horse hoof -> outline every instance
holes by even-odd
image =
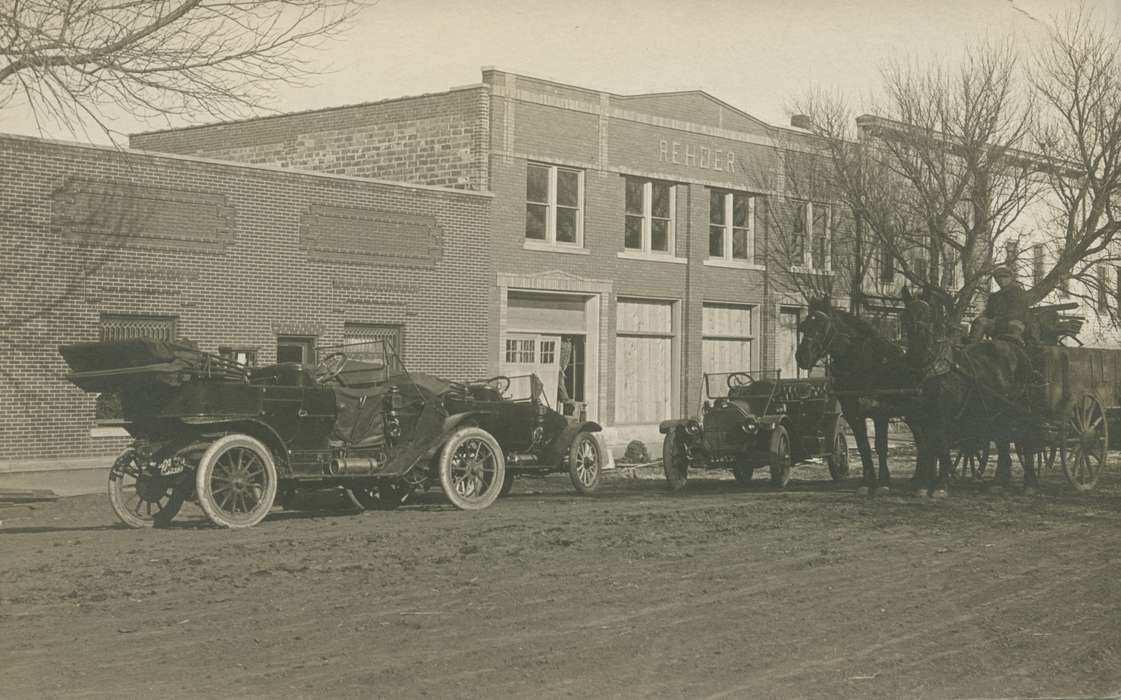
[[[855,493],[859,496],[868,496],[870,492],[869,487],[865,486],[859,486]]]
[[[930,497],[933,499],[944,499],[948,497],[948,491],[944,488],[938,488],[931,492]]]
[[[890,488],[887,486],[880,486],[875,489],[875,496],[885,496],[890,494]]]

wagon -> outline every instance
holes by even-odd
[[[835,481],[848,476],[848,446],[839,404],[832,392],[831,380],[827,378],[782,378],[779,370],[705,373],[703,380],[705,396],[699,417],[664,421],[658,426],[664,435],[663,460],[665,474],[671,490],[679,490],[686,484],[689,469],[730,469],[738,483],[749,483],[757,468],[768,467],[772,485],[782,487],[788,482],[792,464],[816,457],[824,458]]]

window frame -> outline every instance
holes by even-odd
[[[710,188],[709,217],[709,242],[707,259],[735,263],[754,264],[756,239],[755,223],[756,211],[756,195],[743,191],[718,188]],[[744,197],[747,204],[746,227],[737,227],[734,223],[734,208],[736,195]],[[739,229],[746,229],[747,236],[745,256],[741,258],[733,256],[735,231]],[[719,225],[722,229],[722,254],[718,256],[713,255],[711,250],[712,230]],[[712,223],[712,194],[722,197],[722,224]]]
[[[546,207],[546,227],[544,239],[529,237],[527,229],[523,231],[523,240],[533,245],[579,249],[584,247],[585,176],[584,169],[533,161],[527,162],[526,177],[527,190],[525,194],[526,216],[526,229],[528,228],[528,206],[533,205]],[[560,171],[575,173],[577,177],[576,236],[575,242],[558,241],[556,237],[557,229],[557,215],[559,208],[571,209],[558,203],[558,175]],[[530,201],[528,190],[529,174],[531,168],[543,168],[548,170],[547,202]]]
[[[628,175],[624,177],[624,229],[623,252],[633,255],[673,258],[676,254],[677,183],[669,181]],[[626,194],[626,186],[629,181],[642,182],[641,247],[637,248],[628,246],[626,242],[626,218],[637,216],[627,211],[625,198]],[[653,217],[653,188],[655,183],[665,185],[668,189],[668,218]],[[654,220],[667,221],[667,237],[666,250],[655,250],[652,246],[652,234]]]
[[[800,208],[802,212],[801,218],[796,214],[792,218],[792,226],[801,220],[802,234],[800,238],[801,260],[793,263],[792,267],[797,271],[821,273],[832,273],[832,244],[834,221],[833,205],[825,202],[816,202],[812,200],[797,200],[794,206],[796,213]],[[824,237],[825,245],[823,266],[819,268],[813,265],[814,237],[814,211],[815,207],[825,207],[825,233]]]

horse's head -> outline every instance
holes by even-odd
[[[830,353],[838,337],[837,319],[828,299],[811,299],[808,305],[808,316],[800,323],[801,338],[797,347],[795,356],[798,367],[804,370],[811,369]]]

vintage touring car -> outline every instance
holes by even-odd
[[[116,421],[135,439],[113,465],[109,477],[110,502],[121,521],[134,528],[168,524],[187,499],[195,499],[213,524],[231,528],[255,526],[272,508],[301,490],[343,487],[363,508],[390,509],[400,505],[414,490],[438,483],[453,506],[469,511],[488,507],[508,485],[505,463],[580,462],[584,473],[598,472],[603,454],[600,444],[585,437],[600,428],[591,422],[552,421],[553,415],[534,404],[506,401],[491,383],[461,384],[405,370],[389,346],[380,341],[335,349],[314,366],[288,362],[252,369],[186,345],[146,339],[65,345],[59,350],[72,370],[67,378],[82,389],[112,397],[117,409]]]
[[[792,464],[815,457],[824,457],[834,480],[841,480],[848,475],[848,447],[838,402],[831,392],[831,381],[826,378],[781,378],[779,370],[704,374],[705,399],[699,418],[677,419],[661,422],[659,431],[665,435],[663,446],[663,467],[671,490],[679,490],[686,484],[689,468],[731,469],[738,482],[749,483],[757,468],[768,466],[772,485],[787,485]]]

